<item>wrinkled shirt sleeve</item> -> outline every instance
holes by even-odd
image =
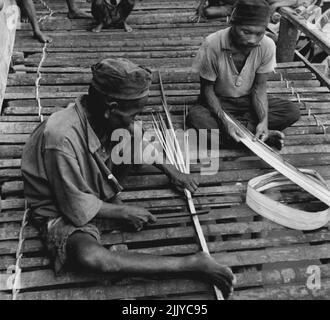
[[[103,203],[91,190],[82,175],[76,158],[66,152],[54,149],[46,149],[44,152],[44,160],[46,172],[54,194],[54,199],[59,210],[64,215],[76,226],[82,226],[86,224],[96,216]]]
[[[207,39],[202,45],[197,53],[196,57],[195,57],[193,65],[193,69],[194,71],[199,73],[200,77],[209,81],[214,82],[215,82],[218,77],[218,69],[217,56],[209,41]]]
[[[270,39],[268,39],[267,44],[265,47],[264,54],[263,52],[261,63],[259,67],[256,71],[256,73],[267,73],[274,72],[276,65],[276,47],[274,41]]]

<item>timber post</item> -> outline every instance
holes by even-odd
[[[276,57],[278,62],[292,62],[294,59],[294,57],[296,46],[298,35],[298,28],[288,20],[284,17],[282,15],[280,22],[280,26],[278,42],[277,47],[277,55]]]
[[[14,45],[15,35],[19,14],[19,10],[15,0],[0,0],[0,7],[2,7],[0,10],[0,49],[1,47],[0,54],[0,113],[1,115],[2,108],[6,87],[8,74],[10,66],[11,58]]]

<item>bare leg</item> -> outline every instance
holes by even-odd
[[[17,3],[23,7],[27,15],[33,30],[34,38],[43,43],[47,42],[51,42],[52,39],[41,31],[38,23],[37,16],[34,4],[32,0],[21,0]]]
[[[189,274],[194,274],[199,279],[203,278],[217,286],[226,298],[230,295],[235,278],[230,269],[217,263],[215,260],[206,254],[201,252],[194,255],[181,257],[157,256],[153,255],[119,252],[111,252],[102,246],[90,235],[81,232],[77,232],[69,237],[67,244],[67,252],[69,260],[78,270],[83,268],[87,271],[124,274],[125,276],[133,275],[148,276],[156,275],[181,274],[185,277]]]
[[[66,0],[68,8],[68,17],[71,19],[91,18],[91,15],[90,15],[83,11],[77,8],[76,3],[75,5],[75,0]]]
[[[93,32],[99,33],[102,29],[104,25],[102,22],[100,23],[95,27],[92,29],[92,33]]]

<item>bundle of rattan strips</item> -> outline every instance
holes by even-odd
[[[325,210],[317,212],[309,212],[290,207],[278,201],[271,199],[267,195],[262,193],[272,188],[283,186],[293,185],[293,182],[286,178],[278,172],[272,172],[267,174],[251,179],[248,184],[246,198],[246,203],[252,210],[274,222],[293,229],[302,230],[313,230],[321,228],[329,222],[330,218],[330,210],[329,208]],[[304,174],[312,178],[325,187],[327,187],[326,184],[315,170],[301,169]]]
[[[248,191],[247,204],[258,213],[262,215],[267,215],[267,218],[283,225],[293,228],[309,230],[322,227],[330,220],[330,214],[328,210],[317,213],[304,213],[275,202],[259,192],[267,187],[274,186],[275,180],[269,182],[268,178],[276,178],[277,172],[273,174],[259,177],[252,179],[248,185]],[[330,190],[319,174],[307,170],[299,170],[291,164],[283,159],[281,155],[259,140],[253,142],[253,135],[242,125],[230,117],[229,115],[225,114],[227,120],[231,122],[241,134],[241,142],[263,160],[291,181],[299,186],[330,207]],[[282,209],[281,212],[275,210],[277,209]]]

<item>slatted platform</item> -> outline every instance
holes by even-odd
[[[201,186],[194,199],[197,209],[211,208],[210,213],[199,217],[212,254],[219,262],[231,266],[238,279],[233,299],[330,299],[330,225],[314,232],[299,232],[287,229],[258,216],[244,204],[247,181],[272,169],[245,149],[219,151],[220,170],[212,175],[200,175],[201,164],[192,164],[192,172],[199,180]],[[125,57],[161,71],[166,92],[176,128],[182,126],[183,107],[193,104],[199,92],[199,79],[190,69],[193,56],[206,35],[226,26],[226,19],[191,24],[188,19],[193,13],[197,2],[184,0],[176,1],[146,0],[138,3],[129,21],[134,29],[132,35],[119,30],[106,30],[97,35],[87,31],[92,25],[88,19],[70,21],[66,17],[65,0],[47,0],[55,15],[42,23],[42,28],[53,37],[53,43],[48,46],[46,59],[43,64],[40,95],[45,117],[63,108],[78,95],[85,92],[91,77],[90,66],[102,57]],[[4,275],[15,262],[19,235],[24,208],[23,188],[20,169],[20,155],[26,139],[39,122],[35,91],[36,71],[41,58],[42,45],[31,39],[31,31],[28,24],[23,24],[16,37],[14,64],[15,73],[10,74],[0,124],[0,189],[1,201],[0,224],[0,273]],[[21,289],[17,299],[214,299],[212,287],[202,282],[182,279],[111,279],[94,275],[66,275],[62,277],[54,277],[36,230],[28,225],[24,230]],[[109,232],[109,226],[103,225],[102,241],[105,246],[126,245],[129,252],[140,252],[167,255],[185,255],[199,250],[190,217],[172,218],[170,214],[187,212],[187,205],[181,195],[171,189],[168,179],[156,169],[146,166],[126,179],[123,200],[129,204],[144,206],[160,218],[156,224],[138,233]],[[330,134],[322,132],[330,127],[330,92],[302,62],[279,64],[276,74],[271,75],[268,91],[275,96],[281,96],[297,103],[297,92],[307,108],[302,109],[302,119],[286,131],[287,136],[282,154],[296,166],[316,169],[326,180],[330,180]],[[281,199],[293,206],[314,209],[323,206],[295,187],[281,191]],[[151,125],[150,110],[161,110],[159,83],[155,72],[150,98],[146,110],[140,117],[147,128]],[[322,288],[313,292],[306,287],[307,267],[316,264],[321,268]],[[1,284],[0,299],[11,299],[12,295],[4,280]],[[38,15],[47,14],[47,9],[36,0]],[[77,4],[89,11],[89,4],[82,1]]]

